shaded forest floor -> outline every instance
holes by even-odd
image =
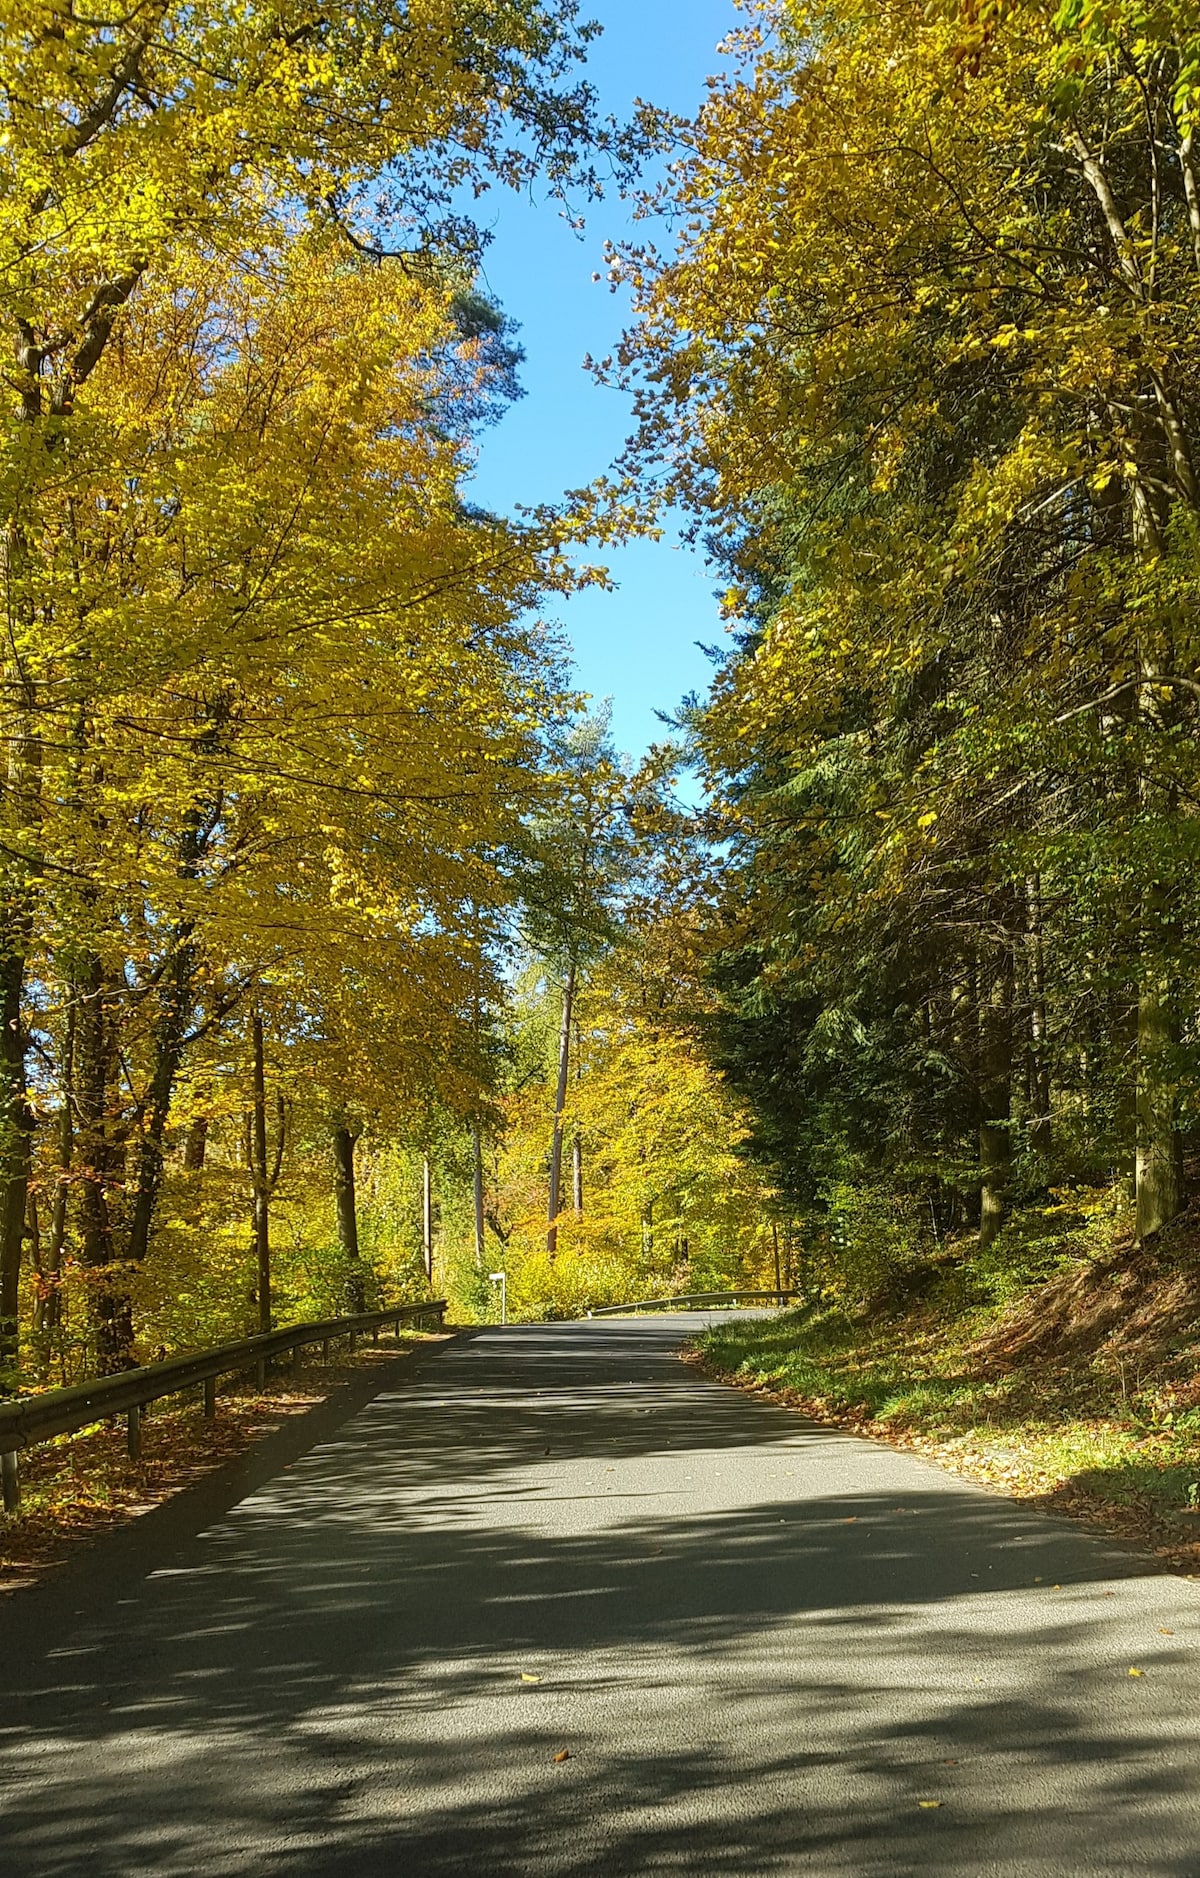
[[[709,1373],[758,1390],[827,1421],[924,1453],[952,1471],[1056,1512],[1088,1520],[1156,1552],[1165,1568],[1200,1576],[1200,1218],[1184,1218],[1151,1246],[1120,1245],[1102,1257],[1079,1257],[1004,1307],[962,1306],[963,1287],[950,1263],[920,1299],[857,1315],[827,1305],[714,1327],[701,1338],[694,1356]]]
[[[325,1364],[312,1364],[270,1375],[263,1391],[225,1379],[214,1420],[205,1419],[194,1397],[168,1399],[150,1406],[143,1414],[141,1459],[133,1464],[127,1457],[124,1418],[98,1423],[94,1428],[24,1451],[21,1456],[22,1506],[15,1516],[0,1515],[0,1597],[42,1578],[74,1554],[80,1544],[134,1520],[207,1477],[289,1422],[394,1365],[397,1359],[447,1339],[413,1333],[397,1347],[368,1345]]]

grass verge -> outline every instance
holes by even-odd
[[[773,1396],[817,1418],[923,1453],[953,1471],[1011,1495],[1088,1521],[1153,1550],[1164,1567],[1200,1576],[1200,1238],[1192,1229],[1153,1249],[1121,1247],[1110,1258],[1077,1260],[1007,1309],[962,1309],[958,1282],[886,1317],[861,1318],[827,1306],[717,1325],[699,1338],[694,1357],[709,1374]]]

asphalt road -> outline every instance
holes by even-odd
[[[1200,1585],[1154,1574],[1139,1559],[1073,1527],[1023,1510],[887,1448],[820,1429],[771,1404],[700,1380],[674,1353],[694,1317],[495,1331],[449,1347],[195,1532],[180,1511],[93,1551],[86,1572],[0,1610],[0,1869],[6,1878],[444,1878],[629,1878],[640,1873],[706,1874],[1200,1874]]]

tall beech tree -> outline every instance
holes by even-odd
[[[134,669],[141,647],[111,630],[136,601],[141,571],[126,557],[107,563],[86,545],[64,607],[63,570],[76,528],[86,537],[100,507],[121,514],[155,479],[156,464],[129,483],[103,368],[124,346],[143,299],[156,296],[164,341],[176,308],[185,345],[195,268],[237,254],[252,277],[270,245],[287,244],[300,224],[336,243],[347,265],[398,247],[411,267],[476,237],[449,209],[460,188],[523,184],[542,172],[552,187],[589,186],[597,141],[590,93],[577,71],[591,29],[577,25],[573,0],[510,0],[483,13],[460,0],[419,0],[377,10],[190,9],[162,0],[130,12],[17,0],[0,17],[0,60],[14,79],[0,99],[0,312],[12,349],[0,476],[0,537],[8,634],[0,700],[6,754],[0,887],[0,1226],[0,1345],[12,1344],[35,1110],[28,1090],[25,1005],[42,883],[67,861],[47,852],[46,760],[91,713],[94,681]],[[164,1090],[186,1021],[192,940],[180,930],[173,962],[157,985],[161,1071],[143,1148],[137,1233],[144,1238],[153,1206]],[[212,738],[225,706],[221,686],[192,700],[195,739]],[[240,568],[243,604],[252,603],[266,564],[250,555],[230,563],[230,618]],[[193,359],[159,353],[169,400]],[[85,805],[101,769],[88,752],[79,757],[78,795]],[[196,803],[194,839],[213,812],[211,841],[224,829],[223,810]],[[205,872],[181,834],[174,870]],[[88,1122],[104,1171],[106,1122],[99,1110]],[[232,531],[249,520],[245,503],[226,519]],[[105,969],[99,953],[82,969],[93,978]],[[96,1232],[108,1231],[97,1193]],[[81,994],[110,1009],[100,990]]]
[[[311,1056],[332,1101],[406,1103],[417,1079],[468,1107],[480,1073],[468,1014],[495,971],[477,939],[480,915],[512,898],[501,856],[539,794],[542,727],[556,712],[554,661],[525,617],[542,589],[571,580],[548,529],[505,525],[466,509],[459,494],[473,424],[491,378],[511,368],[495,324],[460,321],[455,271],[443,283],[347,255],[334,237],[303,236],[234,263],[205,259],[160,288],[148,279],[90,384],[95,416],[58,446],[59,478],[26,504],[28,650],[46,679],[39,711],[37,866],[43,894],[24,952],[34,965],[23,1015],[38,1045],[39,1105],[69,1113],[64,1161],[39,1176],[77,1193],[81,1259],[90,1271],[101,1360],[129,1360],[132,1286],[148,1252],[187,1054],[243,1019],[256,987],[265,983],[290,1015],[286,1048]]]

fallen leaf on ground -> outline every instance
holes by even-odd
[[[917,1802],[920,1808],[928,1810],[935,1810],[941,1808],[944,1803],[939,1799],[921,1799]]]
[[[569,1750],[565,1749],[554,1755],[554,1763],[559,1764],[563,1763],[570,1759],[571,1755]]]
[[[1131,1677],[1142,1677],[1144,1672],[1141,1668],[1131,1667],[1128,1671],[1128,1675]]]
[[[1168,1629],[1160,1627],[1158,1633],[1158,1634],[1166,1636],[1172,1636],[1176,1633],[1172,1629]]]
[[[525,1684],[541,1684],[543,1679],[541,1675],[527,1672],[521,1672],[521,1681]]]

